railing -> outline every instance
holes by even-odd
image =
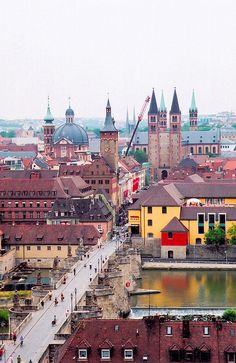
[[[186,263],[207,264],[236,264],[236,259],[230,258],[227,257],[227,261],[226,259],[217,260],[217,259],[208,260],[210,259],[197,259],[199,260],[191,259],[168,259],[152,257],[142,257],[142,263],[147,262],[151,262],[170,263],[174,263],[178,264],[179,263],[183,263],[188,264]]]

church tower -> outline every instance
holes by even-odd
[[[167,128],[167,110],[165,104],[164,98],[163,91],[162,92],[160,105],[159,114],[159,122],[161,131],[165,131]]]
[[[44,137],[44,143],[45,153],[48,155],[52,154],[52,149],[53,151],[52,144],[52,138],[55,130],[55,126],[53,123],[54,119],[51,113],[49,101],[49,96],[48,99],[48,104],[46,116],[44,117],[44,121],[45,123],[43,127]]]
[[[111,115],[111,108],[110,103],[108,98],[106,109],[106,116],[104,126],[102,130],[100,130],[100,151],[101,155],[113,170],[113,171],[117,172],[118,166],[118,131],[114,125],[114,121]]]
[[[148,159],[151,164],[151,180],[153,181],[157,179],[158,170],[159,164],[159,153],[160,149],[159,140],[159,114],[156,99],[155,92],[153,88],[150,106],[148,114]]]
[[[170,167],[171,169],[177,165],[180,161],[182,158],[181,153],[182,155],[181,148],[181,112],[179,106],[178,99],[175,87],[172,103],[171,109],[169,114],[170,126],[169,145]]]
[[[189,111],[189,117],[190,127],[190,131],[197,131],[198,129],[198,111],[196,105],[194,90],[193,89],[192,96],[191,105]]]

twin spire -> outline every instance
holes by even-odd
[[[181,113],[179,106],[178,99],[176,91],[176,89],[174,89],[174,91],[171,108],[170,113],[173,114],[177,114]],[[155,93],[154,89],[153,89],[150,106],[148,114],[150,115],[154,115],[158,114],[158,110]],[[162,90],[160,106],[159,112],[167,112],[165,104],[163,91]]]

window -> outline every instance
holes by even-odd
[[[44,202],[44,207],[47,208],[47,202]]]
[[[171,350],[169,351],[170,361],[173,362],[180,362],[181,360],[181,354],[180,350]]]
[[[214,145],[213,150],[213,154],[216,154],[216,147]]]
[[[148,238],[153,238],[153,233],[148,233]]]
[[[150,131],[153,132],[157,131],[156,130],[156,126],[151,125],[150,127]]]
[[[26,212],[23,212],[22,214],[22,218],[25,219],[26,219]]]
[[[92,185],[96,184],[96,180],[91,180],[91,184],[94,184]]]
[[[196,238],[195,243],[197,245],[201,245],[202,240],[200,239],[202,238]]]
[[[26,206],[26,202],[22,202],[22,207],[25,208]]]
[[[162,214],[166,214],[167,212],[167,208],[168,207],[164,206],[162,208]]]
[[[124,352],[124,358],[125,360],[129,360],[133,359],[133,350],[131,349],[125,349]]]
[[[109,189],[105,189],[106,193],[110,194],[109,193]]]
[[[15,202],[15,208],[18,208],[19,204],[18,202]]]
[[[168,239],[172,239],[173,237],[173,233],[172,232],[168,232]]]
[[[61,250],[61,246],[57,246],[57,250]]]
[[[235,363],[235,353],[231,352],[227,352],[226,355],[226,362],[229,363]]]
[[[190,153],[193,154],[194,154],[194,148],[192,147],[190,147]]]
[[[37,202],[36,205],[39,209],[40,206],[40,202]]]
[[[151,214],[152,212],[152,207],[148,207],[148,213]]]
[[[219,224],[221,228],[225,231],[226,229],[225,222],[226,224],[226,215],[224,214],[219,214]]]
[[[202,147],[198,147],[198,154],[202,154]]]
[[[33,219],[33,212],[29,212],[29,215],[30,219]]]
[[[205,215],[203,214],[198,214],[198,234],[204,234],[204,221]]]
[[[208,214],[208,217],[209,229],[213,229],[215,224],[215,214]]]
[[[37,250],[41,250],[41,246],[37,246]]]
[[[210,360],[210,351],[200,351],[199,358],[200,358],[200,362],[209,362]]]
[[[110,182],[110,180],[105,180],[105,184],[109,184]]]
[[[110,359],[110,349],[102,349],[101,352],[101,359],[108,359],[106,360]]]
[[[36,215],[37,219],[40,219],[40,212],[37,212]]]
[[[19,251],[20,250],[20,246],[16,246],[16,250]]]
[[[103,184],[103,180],[99,180],[98,184],[99,182],[99,184]]]
[[[209,148],[207,146],[205,149],[205,153],[208,154],[209,152]]]
[[[172,335],[172,327],[171,326],[167,326],[166,329],[166,335]]]
[[[87,359],[87,349],[79,349],[78,356],[79,359]]]
[[[47,212],[44,212],[43,215],[46,220],[47,217]]]
[[[27,250],[31,250],[31,246],[27,246]]]
[[[204,326],[203,329],[203,335],[209,335],[209,327],[208,326]]]
[[[31,209],[33,206],[33,202],[30,202],[29,205]]]
[[[149,219],[148,222],[148,226],[152,226],[152,220]]]
[[[55,202],[51,202],[51,207],[53,207],[54,203]]]
[[[194,360],[194,353],[191,351],[184,351],[184,361],[191,362],[195,361]]]
[[[4,208],[4,202],[1,202],[1,207]]]
[[[8,218],[11,219],[12,217],[12,212],[8,212]]]
[[[47,250],[51,250],[51,246],[47,246]]]
[[[150,118],[150,122],[156,122],[156,117],[155,116],[151,116]]]
[[[235,336],[235,332],[234,329],[230,329],[230,336]]]

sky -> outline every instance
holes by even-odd
[[[108,92],[115,120],[125,119],[128,106],[131,115],[134,105],[138,114],[147,95],[151,95],[154,86],[159,105],[161,89],[163,89],[167,108],[170,109],[174,86],[176,87],[182,113],[186,114],[190,105],[192,88],[195,92],[199,114],[213,113],[224,111],[236,111],[236,0],[6,0],[0,2],[0,119],[27,118],[43,118],[46,112],[48,94],[54,117],[62,117],[68,105],[68,97],[71,97],[71,105],[77,117],[104,117]]]

